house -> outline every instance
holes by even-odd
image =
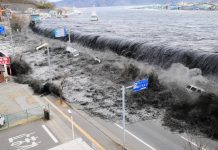
[[[11,65],[10,61],[10,57],[6,54],[4,52],[0,51],[0,83],[6,81],[6,83],[8,79],[8,75],[12,75],[11,67],[10,63]]]

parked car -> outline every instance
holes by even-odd
[[[5,118],[1,113],[0,115],[0,128],[4,126],[5,124]]]

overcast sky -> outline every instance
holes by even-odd
[[[49,0],[47,1],[54,2],[61,1],[59,0]]]

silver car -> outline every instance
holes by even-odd
[[[4,126],[5,124],[5,118],[1,113],[0,115],[0,128]]]

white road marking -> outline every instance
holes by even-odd
[[[25,150],[30,149],[37,146],[41,143],[41,141],[37,141],[38,137],[33,135],[36,133],[34,132],[33,132],[26,134],[26,133],[13,137],[9,138],[8,140],[10,144],[10,146],[16,149],[17,150]]]
[[[193,141],[189,140],[183,136],[180,136],[181,138],[190,143],[196,147],[199,148],[199,146],[195,143]],[[208,149],[202,148],[200,149],[202,150],[206,150]]]
[[[45,125],[42,125],[43,128],[51,138],[55,143],[58,143],[58,141],[55,137],[49,130]]]
[[[125,128],[125,132],[129,134],[142,143],[148,147],[152,150],[157,150],[151,146],[136,136],[127,130]],[[118,124],[115,123],[115,125],[122,129],[124,128],[122,127]]]

